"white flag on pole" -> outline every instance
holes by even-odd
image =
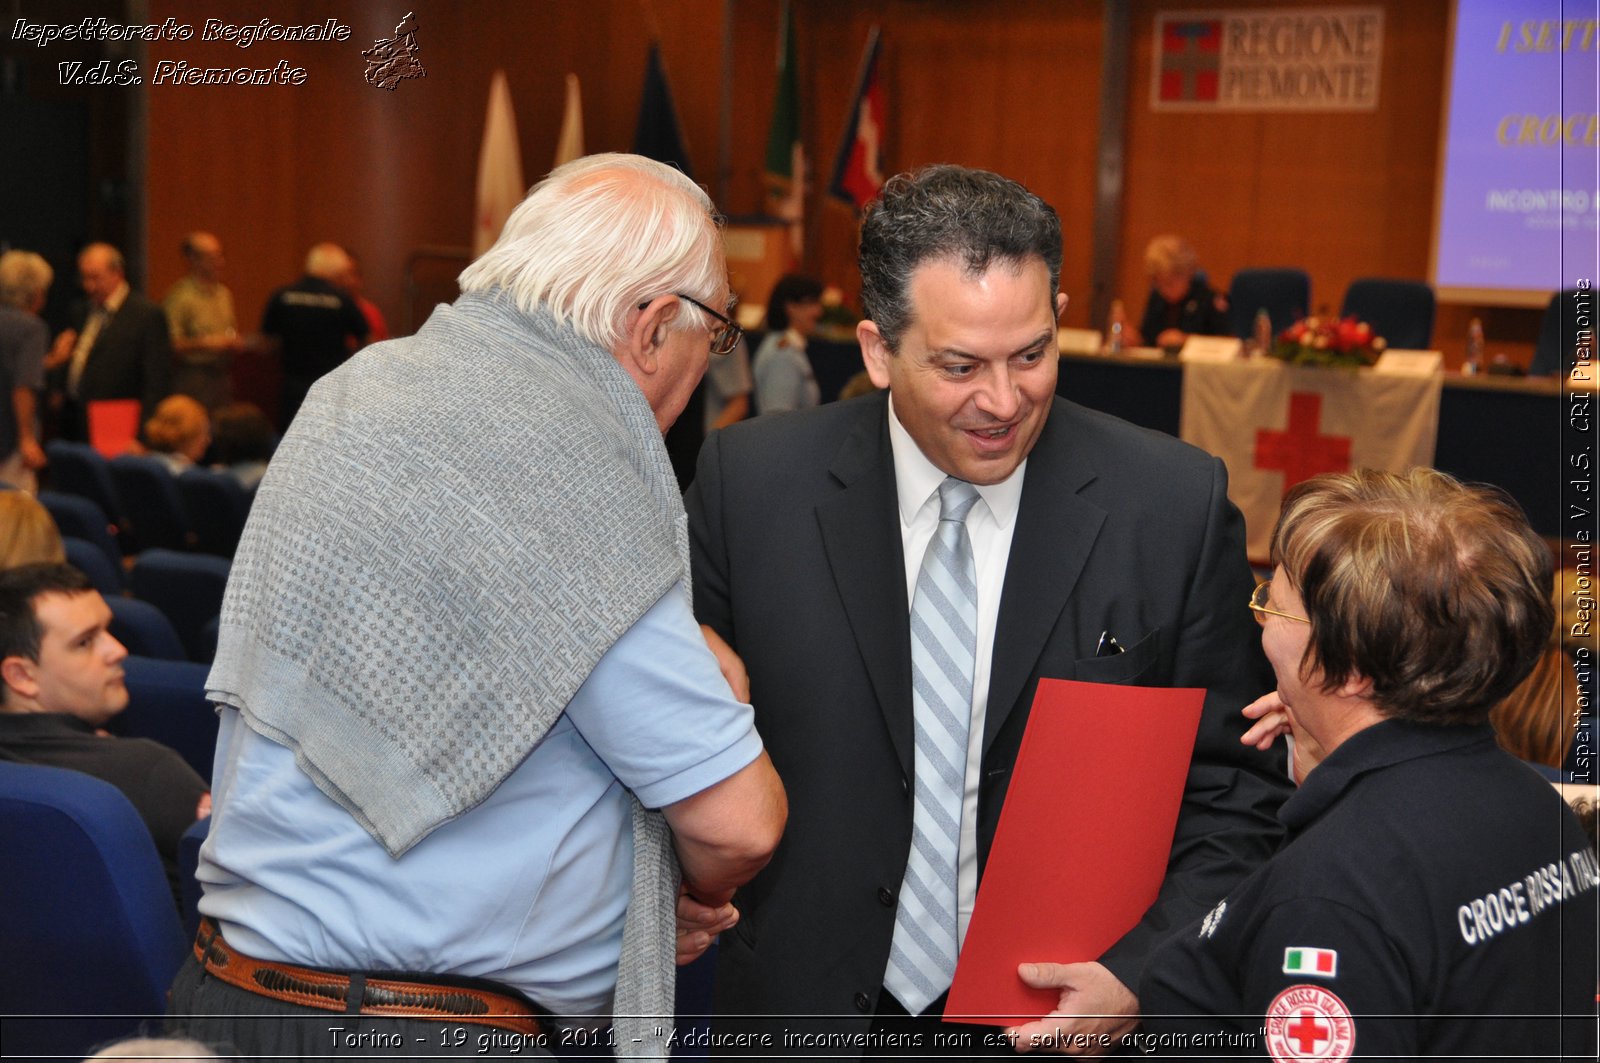
[[[562,124],[555,153],[553,167],[558,167],[585,155],[579,78],[576,74],[568,73],[565,80],[565,102]]]
[[[527,188],[523,179],[520,151],[508,83],[503,70],[496,70],[492,78],[483,136],[478,163],[473,244],[473,259],[482,255],[497,239],[508,216],[524,197]]]

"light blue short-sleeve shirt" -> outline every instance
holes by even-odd
[[[291,751],[248,728],[235,709],[223,707],[216,763],[212,825],[200,858],[201,911],[217,920],[231,945],[256,958],[316,967],[446,974],[487,978],[512,986],[558,1015],[587,1016],[608,1012],[616,978],[633,861],[628,788],[652,809],[668,805],[715,785],[752,762],[762,750],[750,707],[735,701],[699,631],[681,585],[669,591],[608,651],[543,740],[482,804],[438,828],[395,860],[344,809],[322,793],[296,765]]]
[[[757,412],[761,414],[814,407],[820,403],[820,390],[808,356],[804,338],[796,332],[770,332],[758,349],[754,362],[754,384]]]

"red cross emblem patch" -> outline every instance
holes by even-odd
[[[1336,994],[1313,985],[1295,985],[1283,990],[1269,1005],[1265,1019],[1266,1042],[1271,1058],[1279,1063],[1343,1063],[1352,1057],[1355,1041],[1355,1029],[1350,1010]]]

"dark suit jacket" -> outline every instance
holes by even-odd
[[[857,1015],[860,1021],[828,1030],[864,1029],[880,992],[911,833],[912,709],[908,613],[885,397],[880,395],[794,414],[757,418],[715,434],[706,443],[688,499],[696,611],[744,656],[758,727],[788,791],[791,812],[785,837],[770,866],[739,892],[740,924],[721,938],[716,1013]],[[1178,441],[1057,398],[1028,465],[998,616],[986,722],[978,817],[980,864],[988,854],[1038,678],[1209,688],[1166,882],[1146,918],[1101,958],[1124,984],[1136,990],[1145,953],[1165,934],[1198,917],[1272,850],[1279,836],[1275,810],[1289,790],[1281,759],[1241,747],[1241,706],[1274,686],[1247,603],[1251,585],[1241,516],[1228,501],[1222,462]],[[1122,655],[1095,659],[1098,640],[1108,630],[1126,649]]]
[[[139,399],[142,407],[141,424],[153,413],[157,404],[171,392],[173,354],[168,321],[162,307],[131,291],[117,312],[104,324],[90,350],[79,384],[76,429],[82,430],[82,409],[88,402],[105,399]],[[90,309],[86,306],[77,314],[74,326],[81,333]]]

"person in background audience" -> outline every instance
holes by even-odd
[[[736,661],[692,619],[681,497],[661,438],[701,380],[711,349],[728,350],[739,333],[715,316],[729,297],[724,252],[710,198],[677,169],[635,156],[596,154],[556,168],[509,217],[496,243],[458,278],[463,294],[411,335],[360,353],[314,386],[274,455],[232,565],[208,696],[218,704],[217,815],[200,859],[202,932],[172,989],[169,1031],[233,1043],[249,1056],[303,1058],[325,1053],[330,1018],[368,1039],[351,1053],[387,1055],[392,1037],[446,1055],[548,1055],[534,1038],[570,1026],[598,1032],[616,1015],[616,1042],[643,1056],[666,1056],[675,961],[709,945],[675,940],[673,912],[681,888],[732,922],[731,893],[768,860],[785,820],[783,789],[727,674],[744,686]],[[322,1000],[294,990],[309,979],[325,987]],[[243,972],[264,967],[282,977],[256,981]],[[440,1024],[464,1036],[440,1044]]]
[[[163,302],[171,330],[176,366],[173,387],[176,393],[192,396],[209,409],[227,402],[231,396],[231,370],[233,360],[242,347],[237,333],[232,293],[220,280],[226,264],[220,239],[209,232],[197,231],[187,235],[180,246],[190,271],[170,288]]]
[[[130,1038],[106,1045],[85,1059],[83,1063],[91,1063],[98,1060],[119,1060],[125,1063],[152,1063],[157,1060],[182,1059],[203,1063],[222,1063],[226,1057],[215,1054],[211,1047],[194,1040],[179,1038]]]
[[[1255,722],[1240,739],[1264,749],[1280,734],[1291,734],[1297,791],[1281,808],[1288,837],[1275,856],[1204,916],[1153,951],[1142,982],[1145,1032],[1218,1053],[1267,1051],[1274,1059],[1595,1058],[1597,897],[1600,867],[1576,818],[1553,787],[1497,746],[1489,712],[1528,674],[1552,631],[1552,555],[1513,501],[1496,489],[1464,486],[1441,472],[1420,467],[1403,476],[1369,470],[1314,477],[1287,493],[1271,547],[1273,574],[1249,599],[1278,687],[1244,710]]]
[[[139,400],[141,422],[153,414],[157,404],[171,392],[173,357],[170,330],[163,309],[129,289],[122,252],[107,243],[91,243],[78,256],[79,277],[88,299],[77,314],[78,326],[59,335],[48,362],[65,367],[59,395],[63,404],[61,422],[64,435],[77,440],[89,440],[89,406],[99,400]]]
[[[0,490],[0,570],[41,562],[61,563],[65,561],[65,553],[61,535],[50,514],[35,498],[20,490]]]
[[[29,251],[13,250],[0,255],[0,482],[30,492],[37,490],[36,472],[47,463],[38,439],[37,399],[44,386],[44,363],[49,343],[49,330],[39,315],[53,278],[53,270],[41,256]]]
[[[1575,712],[1579,691],[1572,663],[1561,648],[1558,631],[1553,629],[1553,638],[1540,655],[1526,678],[1489,713],[1489,721],[1502,748],[1517,758],[1550,770],[1556,775],[1566,762],[1578,724]]]
[[[209,788],[177,752],[148,739],[112,737],[101,728],[129,704],[122,666],[128,652],[108,631],[112,612],[84,574],[66,564],[36,564],[0,571],[0,760],[74,769],[113,784],[123,792],[148,827],[177,897],[177,849],[182,834],[198,819],[210,814]]]
[[[750,415],[752,382],[748,350],[742,337],[730,353],[711,358],[701,386],[691,398],[684,412],[665,434],[665,444],[680,487],[686,489],[693,478],[694,465],[706,435],[715,430],[744,419]]]
[[[863,370],[850,377],[840,389],[838,400],[843,401],[874,393],[879,389],[872,379],[869,371]]]
[[[747,346],[742,338],[729,355],[714,358],[710,361],[703,386],[704,394],[703,427],[706,434],[744,419],[750,415],[752,383],[751,363]]]
[[[291,423],[312,384],[344,361],[367,340],[370,328],[365,316],[344,286],[353,268],[348,254],[338,244],[323,242],[309,249],[305,264],[305,274],[298,280],[275,291],[266,303],[261,328],[262,335],[275,344],[280,354],[283,378],[280,416],[283,427]]]
[[[364,295],[364,278],[359,257],[349,252],[350,269],[343,279],[343,286],[347,289],[361,311],[369,326],[367,342],[372,343],[390,339],[390,334],[385,319],[379,307]]]
[[[1195,252],[1183,239],[1174,235],[1162,235],[1151,240],[1145,252],[1145,265],[1152,287],[1139,328],[1138,342],[1167,349],[1179,349],[1191,334],[1226,336],[1228,332],[1228,305],[1225,297],[1213,291],[1200,273]]]
[[[768,333],[757,350],[753,364],[756,411],[762,414],[818,406],[820,392],[807,351],[807,343],[822,315],[822,284],[813,278],[791,274],[782,277],[775,285],[767,306]]]
[[[212,417],[213,452],[214,468],[228,472],[247,490],[255,490],[265,472],[277,442],[277,435],[269,419],[259,407],[251,403],[233,403],[216,410]]]
[[[205,407],[188,395],[173,395],[162,401],[144,427],[146,441],[151,455],[164,463],[175,476],[193,467],[202,460],[211,444],[211,426]]]

